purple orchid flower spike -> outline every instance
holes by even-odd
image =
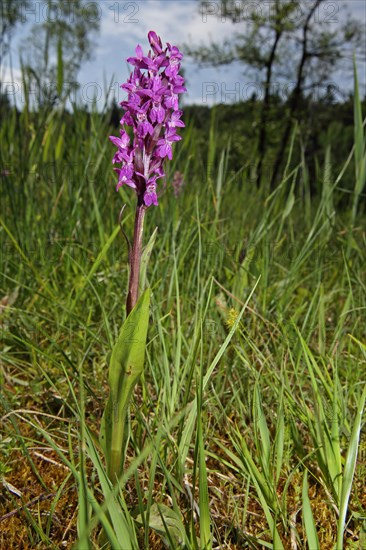
[[[117,191],[122,187],[127,185],[137,193],[137,204],[133,244],[130,253],[130,276],[127,303],[127,313],[129,313],[137,302],[139,290],[139,276],[142,247],[143,222],[146,209],[153,205],[158,206],[157,179],[165,177],[164,166],[166,159],[171,160],[173,155],[173,144],[181,139],[176,130],[185,126],[181,118],[183,113],[179,108],[179,95],[186,91],[183,78],[179,73],[183,56],[177,47],[167,43],[164,49],[161,39],[154,31],[149,31],[148,38],[151,48],[145,56],[141,45],[137,45],[134,56],[126,59],[134,68],[126,83],[120,87],[127,92],[128,98],[120,103],[124,110],[121,123],[120,137],[110,136],[110,140],[117,148],[112,163],[120,165],[113,168],[118,175]]]
[[[179,74],[180,64],[183,56],[177,47],[168,43],[164,49],[160,37],[153,31],[149,31],[148,38],[151,48],[146,57],[140,44],[136,46],[135,55],[126,60],[135,68],[126,82],[120,86],[128,93],[127,100],[120,102],[125,111],[121,121],[122,126],[120,137],[110,136],[110,140],[118,148],[112,162],[123,165],[116,171],[119,175],[117,190],[123,185],[127,185],[135,189],[138,199],[138,204],[142,204],[147,207],[158,204],[156,196],[148,192],[147,186],[156,185],[156,179],[163,175],[163,163],[165,158],[172,159],[173,152],[172,144],[181,139],[176,132],[176,128],[184,127],[184,123],[181,119],[182,111],[178,109],[179,94],[186,91],[183,77]],[[133,141],[129,136],[126,127],[131,127],[133,135]]]

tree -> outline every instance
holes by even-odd
[[[1,2],[0,9],[0,66],[5,56],[9,50],[12,36],[12,34],[17,24],[24,21],[24,13],[29,7],[29,0],[25,0],[21,1],[17,0],[6,0],[5,2]]]
[[[39,103],[54,103],[60,96],[67,97],[76,86],[77,75],[83,62],[91,58],[93,50],[93,39],[100,27],[100,9],[96,2],[86,2],[82,0],[74,0],[66,2],[62,0],[43,0],[40,10],[42,15],[41,22],[34,24],[25,42],[26,58],[22,62],[29,81],[29,86],[35,85],[39,93]]]
[[[270,182],[272,188],[276,181],[285,156],[294,120],[300,117],[299,108],[303,99],[324,88],[325,94],[329,80],[345,61],[350,59],[350,49],[360,46],[364,31],[361,23],[349,17],[343,24],[340,20],[339,4],[320,0],[305,2],[298,0],[276,0],[261,3],[248,0],[224,0],[220,3],[200,0],[199,4],[203,18],[218,17],[223,21],[228,20],[241,28],[241,32],[235,32],[232,38],[221,43],[201,44],[197,46],[186,45],[187,53],[201,64],[216,66],[240,61],[248,72],[254,72],[255,77],[261,80],[264,92],[260,110],[257,149],[258,154],[257,177],[257,186],[263,181],[263,165],[268,139],[268,130],[271,108],[275,98],[278,99],[275,83],[284,85],[282,89],[290,88],[289,83],[293,84],[293,88],[286,99],[288,108],[283,131],[274,163]]]

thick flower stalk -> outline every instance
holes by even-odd
[[[128,92],[127,100],[120,102],[125,111],[121,121],[120,137],[110,136],[110,140],[118,147],[112,163],[121,166],[114,168],[118,175],[117,191],[121,186],[126,185],[134,189],[137,195],[137,205],[133,244],[130,254],[130,277],[127,304],[127,314],[131,311],[137,301],[139,289],[139,275],[142,246],[143,221],[146,209],[152,205],[158,205],[157,180],[165,176],[163,164],[166,158],[172,159],[172,144],[182,138],[177,133],[177,128],[185,126],[181,119],[182,113],[178,106],[178,96],[186,90],[183,77],[179,73],[182,54],[177,47],[169,44],[163,49],[161,40],[154,31],[149,31],[148,38],[151,48],[146,57],[140,45],[136,47],[135,56],[126,59],[134,68],[126,83],[120,87]]]

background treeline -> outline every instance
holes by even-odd
[[[331,92],[316,101],[309,98],[303,98],[293,121],[293,139],[286,147],[281,163],[281,176],[289,159],[288,171],[298,166],[306,167],[311,193],[321,192],[324,175],[324,163],[326,155],[331,155],[332,173],[326,175],[329,184],[337,177],[352,149],[354,141],[354,99],[351,95],[343,102],[336,102]],[[258,149],[258,138],[261,113],[263,102],[254,97],[249,100],[237,103],[222,103],[214,106],[190,105],[184,107],[184,118],[188,129],[192,126],[195,132],[197,157],[207,159],[208,154],[210,130],[213,124],[222,147],[229,148],[229,164],[231,173],[244,174],[240,181],[250,181],[253,185],[257,185]],[[288,104],[278,99],[271,108],[267,122],[268,141],[263,162],[262,186],[269,187],[273,173],[273,168],[281,143],[283,122],[288,113]],[[346,169],[342,181],[342,189],[351,192],[354,187],[354,171],[351,163]],[[121,108],[117,105],[113,105],[110,115],[111,125],[117,128],[121,117]],[[362,107],[364,112],[366,102],[364,98]],[[205,169],[209,172],[212,166]]]
[[[354,98],[350,95],[344,102],[336,102],[331,93],[316,101],[304,98],[293,122],[292,138],[285,149],[281,164],[280,177],[299,166],[298,177],[299,183],[305,172],[312,194],[321,194],[324,178],[331,184],[344,167],[344,162],[351,153],[354,141]],[[184,119],[187,127],[182,131],[183,139],[186,132],[194,132],[195,153],[197,157],[191,166],[201,165],[202,177],[213,176],[211,172],[217,168],[215,162],[210,166],[207,160],[210,143],[210,133],[214,129],[222,148],[228,149],[228,163],[231,175],[236,176],[239,184],[258,185],[257,172],[259,158],[258,149],[258,139],[262,102],[254,97],[249,100],[237,103],[218,104],[213,107],[198,105],[189,105],[184,107]],[[268,140],[262,164],[261,186],[270,191],[274,164],[281,146],[281,130],[284,120],[288,113],[288,103],[279,100],[271,106],[267,126]],[[354,188],[354,170],[351,162],[343,173],[341,189],[337,187],[339,194],[339,206],[347,203],[346,197]],[[0,115],[2,120],[15,117],[22,126],[22,132],[27,131],[22,120],[22,111],[11,105],[6,96],[2,95],[0,99]],[[111,127],[111,132],[118,128],[122,110],[118,104],[113,104],[100,115],[106,125]],[[64,110],[63,117],[70,131],[77,131],[80,118],[75,111]],[[83,124],[90,128],[92,115],[87,106],[81,106],[78,113],[83,113]],[[42,118],[42,108],[37,111],[27,112],[28,130],[31,131],[31,117]],[[324,169],[326,155],[331,162],[332,172],[325,174]],[[362,104],[363,113],[366,106],[365,98]],[[361,198],[361,204],[366,202]]]

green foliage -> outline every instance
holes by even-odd
[[[24,0],[24,2],[20,2],[17,0],[9,0],[5,2],[2,2],[0,8],[0,61],[3,61],[3,56],[7,53],[9,49],[14,28],[24,19],[24,13],[30,6],[30,0]]]
[[[100,440],[106,459],[110,479],[113,483],[122,474],[129,437],[129,423],[128,414],[132,393],[143,371],[149,314],[150,296],[150,289],[147,289],[142,295],[122,326],[118,339],[112,351],[109,368],[109,377],[110,395],[106,405],[102,420]]]
[[[283,166],[294,120],[304,121],[303,105],[313,94],[330,101],[333,95],[329,81],[343,63],[349,63],[347,51],[358,49],[364,55],[364,44],[365,30],[360,22],[349,17],[346,21],[340,16],[345,5],[329,5],[323,0],[314,0],[305,4],[298,0],[278,0],[269,4],[262,5],[248,1],[237,2],[228,0],[215,4],[200,0],[199,5],[203,22],[207,22],[209,18],[216,18],[224,22],[229,19],[240,30],[232,33],[231,39],[220,43],[216,38],[208,44],[185,44],[186,53],[200,63],[214,66],[229,64],[235,61],[243,65],[245,74],[254,74],[262,100],[259,106],[260,113],[256,141],[257,150],[259,157],[255,166],[255,179],[257,186],[264,185],[270,180],[271,191],[279,180],[280,170]],[[271,143],[270,134],[277,137],[277,151],[275,157],[268,162],[274,167],[270,177],[263,169],[265,162],[264,155]],[[287,107],[281,117],[277,119],[280,123],[273,134],[273,109],[280,99],[287,100]],[[242,90],[240,100],[249,99],[242,97]],[[292,84],[289,91],[288,83]]]
[[[40,22],[34,24],[25,40],[26,47],[22,48],[21,52],[22,64],[27,75],[31,88],[37,90],[35,101],[36,108],[41,104],[54,104],[65,100],[71,96],[71,101],[75,102],[75,95],[78,87],[77,76],[83,62],[92,58],[95,37],[100,28],[100,17],[98,5],[82,0],[75,0],[71,2],[43,0],[37,8],[48,17],[42,17]]]
[[[322,171],[327,153],[332,155],[332,173],[327,175],[327,181],[332,182],[337,174],[344,168],[344,162],[352,148],[354,141],[353,97],[341,102],[314,101],[311,97],[303,101],[296,114],[298,129],[295,135],[295,145],[290,165],[291,169],[300,164],[303,153],[306,164],[306,168],[311,194],[320,194],[324,191],[323,182],[326,174]],[[253,99],[233,104],[218,104],[213,109],[216,119],[216,124],[220,129],[220,142],[225,145],[230,141],[229,161],[230,175],[240,173],[250,185],[255,185],[258,156],[256,144],[258,137],[258,127],[262,105],[261,101]],[[263,184],[266,188],[272,175],[275,158],[281,142],[281,132],[289,103],[279,101],[272,106],[268,116],[267,144],[263,160]],[[210,108],[198,106],[186,106],[185,116],[194,126],[197,145],[205,158],[208,150],[208,136],[210,125]],[[342,177],[341,190],[347,190],[348,194],[354,192],[355,178],[352,166],[348,166]],[[332,196],[341,208],[347,197],[337,188]],[[298,173],[298,179],[303,180],[305,171]],[[361,101],[361,109],[365,109],[365,101]],[[286,150],[286,159],[290,149],[290,143]],[[364,202],[360,201],[361,209]]]
[[[141,372],[143,345],[120,346],[130,325],[120,328],[127,280],[127,250],[118,225],[119,201],[127,203],[123,228],[132,235],[134,196],[130,188],[114,194],[115,183],[107,137],[110,133],[109,113],[41,109],[7,110],[0,129],[1,181],[0,247],[1,261],[0,295],[2,440],[1,485],[7,498],[0,499],[0,516],[19,513],[22,504],[26,517],[15,534],[8,530],[0,545],[19,544],[21,534],[32,547],[59,547],[66,538],[64,525],[70,525],[68,544],[77,548],[153,548],[163,544],[171,548],[286,548],[290,541],[300,549],[356,547],[361,544],[364,513],[365,438],[363,433],[365,390],[365,222],[362,190],[353,224],[355,176],[352,109],[344,105],[327,106],[322,121],[322,150],[313,166],[306,153],[307,135],[300,123],[292,134],[283,179],[271,194],[254,186],[249,161],[259,162],[247,128],[239,124],[248,161],[235,147],[236,131],[233,121],[242,112],[256,120],[255,103],[216,108],[213,118],[207,109],[189,109],[184,140],[178,145],[158,207],[147,211],[145,257],[148,267],[143,278],[152,289],[149,323],[146,293],[144,315],[130,330],[148,332],[144,368]],[[110,389],[115,402],[130,399],[129,445],[122,472],[123,457],[117,460],[118,480],[115,484],[97,436]],[[20,474],[27,465],[38,492],[52,495],[48,502],[30,506],[32,496],[21,501],[9,488],[29,494]],[[170,185],[175,169],[185,174],[186,183],[177,199]],[[329,142],[334,128],[343,140],[339,149]],[[49,479],[52,466],[65,473],[65,478]],[[132,353],[137,370],[127,378]],[[118,431],[118,448],[122,450],[125,436]],[[107,363],[111,365],[111,389],[107,384]],[[126,429],[121,415],[115,424]]]
[[[365,188],[366,182],[366,143],[364,125],[362,117],[362,109],[361,100],[359,94],[358,80],[356,63],[354,59],[354,77],[355,87],[354,110],[354,135],[355,157],[355,180],[354,199],[352,211],[352,223],[355,223],[359,199],[361,194]]]
[[[305,528],[306,535],[309,547],[310,548],[316,550],[320,549],[318,537],[316,529],[316,525],[314,519],[308,494],[308,474],[309,473],[305,472],[303,480],[302,498],[303,508],[303,513]]]

